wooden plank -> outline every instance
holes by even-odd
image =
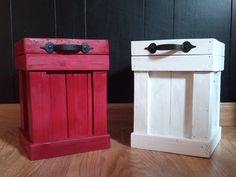
[[[27,87],[26,72],[22,71],[20,71],[19,74],[19,85],[20,89],[19,87],[20,93],[20,113],[21,125],[21,129],[26,132],[28,133],[28,118],[29,120],[28,113],[28,108],[27,91],[28,93]]]
[[[65,78],[64,74],[56,74],[44,72],[30,72],[28,76],[29,82],[28,88],[29,92],[28,95],[29,103],[29,130],[30,140],[34,143],[46,142],[53,141],[66,138],[67,136],[67,124],[66,101],[65,95],[66,90],[65,83]]]
[[[50,140],[49,136],[50,136],[49,132],[50,128],[50,105],[50,95],[49,78],[46,72],[32,72],[28,74],[28,82],[29,82],[27,90],[29,90],[28,96],[29,102],[28,101],[29,107],[29,114],[28,112],[29,118],[29,134],[30,140],[34,143],[44,142]]]
[[[170,108],[170,115],[169,126],[170,132],[168,133],[172,136],[179,137],[191,138],[192,136],[192,108],[193,86],[193,72],[172,72],[171,77],[171,85]],[[163,98],[166,99],[166,97]],[[162,96],[164,95],[159,95]]]
[[[157,0],[159,1],[153,0],[149,0],[144,2],[144,39],[169,39],[173,38],[173,14],[174,4],[174,0],[167,1],[163,0]]]
[[[209,118],[210,126],[209,124],[210,133],[209,137],[215,136],[213,135],[218,131],[220,124],[220,92],[221,76],[221,72],[213,72],[215,73],[211,73],[210,86],[209,104]]]
[[[205,140],[203,139],[208,140],[209,138],[210,132],[209,130],[211,122],[210,122],[209,118],[210,104],[209,106],[210,100],[209,102],[210,96],[210,89],[211,73],[207,72],[196,72],[194,73],[193,74],[193,83],[192,112],[192,125],[193,123],[192,132],[192,139]]]
[[[75,70],[81,70],[85,71],[90,70],[108,70],[109,68],[109,56],[107,55],[68,55],[56,55],[41,54],[39,55],[31,54],[27,54],[25,55],[17,56],[16,59],[16,63],[17,69],[23,70],[38,71],[61,71],[70,70],[68,71]]]
[[[135,132],[131,134],[131,147],[139,148],[148,150],[152,150],[164,152],[174,153],[193,156],[208,158],[210,158],[213,152],[220,140],[221,136],[221,131],[219,131],[211,140],[205,141],[199,141],[188,139],[176,137],[162,136],[154,135],[156,136],[147,136],[149,135],[135,133]]]
[[[223,61],[224,63],[224,58],[222,57],[217,57],[210,55],[187,55],[185,56],[136,56],[132,56],[132,70],[135,71],[222,71],[224,68]]]
[[[230,62],[229,60],[230,66],[230,70],[229,74],[230,80],[230,85],[228,86],[230,90],[230,95],[228,99],[228,101],[230,101],[235,102],[236,100],[236,92],[235,94],[236,86],[236,52],[235,48],[236,44],[236,0],[232,0],[232,9],[231,26],[231,39],[230,52],[231,50],[230,57]]]
[[[110,139],[109,135],[104,135],[87,137],[78,139],[68,139],[61,141],[52,142],[48,142],[37,144],[33,144],[24,137],[24,134],[20,133],[20,142],[25,149],[30,160],[38,160],[46,158],[62,156],[67,155],[84,152],[92,151],[101,149],[105,149],[109,148],[110,144]]]
[[[134,114],[136,114],[139,116],[134,117],[134,122],[136,122],[136,124],[140,124],[145,127],[144,121],[148,121],[148,122],[147,126],[148,130],[147,134],[156,135],[168,135],[170,132],[171,109],[171,72],[150,72],[148,80],[147,87],[145,84],[147,90],[140,88],[140,91],[136,97],[137,98],[135,101],[137,105],[145,101],[147,101],[143,108],[141,106],[135,110],[134,111]],[[139,82],[141,81],[140,79],[138,84],[137,82],[137,87],[140,87],[140,85],[144,84],[144,82]],[[145,115],[141,114],[141,112],[147,110],[147,112],[142,112],[146,114]],[[141,77],[139,75],[135,75],[135,77]],[[135,112],[139,109],[141,109],[136,113]],[[138,83],[138,78],[136,79]],[[135,128],[134,130],[136,132],[137,132]],[[149,93],[144,93],[147,92]]]
[[[50,42],[56,45],[63,44],[68,44],[82,45],[83,43],[87,43],[92,49],[86,54],[91,55],[105,55],[109,54],[109,47],[108,40],[95,40],[79,39],[75,39],[51,38],[23,38],[15,43],[14,48],[15,46],[15,55],[30,54],[48,54],[45,50],[40,47],[44,46],[49,42]],[[84,53],[80,52],[79,52],[75,54],[78,55],[84,55]],[[58,53],[54,52],[51,54],[50,55],[56,54]]]
[[[92,85],[90,84],[89,83],[91,78],[90,73],[84,72],[86,73],[73,72],[75,73],[70,73],[66,74],[67,94],[68,124],[68,137],[71,138],[77,138],[85,136],[91,136],[92,134],[92,117],[90,112],[88,112],[92,110],[87,106],[91,106],[91,100],[87,100],[92,98],[91,97],[92,92],[90,91],[93,89],[88,87]]]
[[[153,40],[135,41],[131,41],[131,54],[137,56],[142,55],[140,56],[147,55],[156,55],[160,56],[165,55],[163,56],[183,55],[210,55],[221,56],[219,57],[225,56],[225,47],[224,43],[212,38],[207,38],[191,39],[185,38],[187,39],[178,39],[158,40]],[[151,43],[155,43],[156,45],[173,44],[182,45],[182,44],[187,41],[189,42],[193,45],[197,47],[191,49],[190,51],[186,53],[182,51],[170,50],[158,50],[153,54],[152,54],[147,50],[144,48],[148,47]]]
[[[87,0],[87,37],[95,39],[104,38],[109,40],[110,46],[111,69],[109,73],[108,82],[108,102],[131,102],[133,99],[132,91],[133,93],[133,75],[130,69],[130,41],[135,39],[136,40],[143,39],[144,35],[144,0],[132,0],[128,1],[112,0],[114,1],[106,0]],[[126,87],[123,86],[125,83]]]
[[[229,54],[230,38],[231,14],[231,1],[229,0],[224,1],[220,0],[193,1],[185,0],[180,1],[175,1],[175,13],[174,34],[174,38],[178,39],[179,38],[201,38],[212,37],[217,39],[226,44],[225,55],[225,69],[222,75],[222,92],[221,96],[222,100],[220,101],[226,101],[231,100],[230,87],[229,82],[230,74],[229,70],[230,66]]]
[[[107,134],[107,74],[105,71],[101,72],[96,71],[92,73],[93,85],[93,131],[94,135],[103,135]]]
[[[66,0],[68,1],[60,0],[56,0],[56,31],[57,37],[72,38],[85,38],[85,17],[84,0],[78,0],[80,1],[72,0]]]
[[[16,95],[14,81],[14,74],[13,69],[14,65],[13,62],[12,47],[11,20],[11,15],[10,8],[11,10],[10,1],[8,0],[4,0],[6,1],[0,1],[0,24],[1,28],[0,39],[0,50],[1,48],[0,55],[0,62],[1,60],[0,69],[1,72],[0,77],[0,103],[6,103],[15,102],[16,100]]]
[[[145,134],[148,133],[148,123],[149,111],[148,113],[149,97],[148,92],[150,89],[150,85],[149,76],[148,72],[134,72],[134,131],[137,132],[141,132]]]
[[[66,82],[65,75],[62,71],[62,73],[58,72],[48,72],[49,77],[50,95],[50,109],[48,114],[50,115],[49,120],[50,118],[50,124],[48,125],[50,128],[50,134],[48,135],[52,141],[62,140],[67,138],[67,126],[68,128],[67,121],[67,109],[66,86]]]

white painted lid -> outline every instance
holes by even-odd
[[[209,39],[181,39],[161,40],[155,40],[135,41],[131,41],[131,55],[133,56],[137,56],[158,55],[162,56],[181,55],[209,55],[224,56],[225,54],[225,44],[217,40],[212,38],[207,38]],[[153,54],[149,52],[149,51],[144,48],[148,47],[151,43],[155,43],[156,45],[171,44],[182,44],[187,41],[190,42],[193,46],[197,46],[196,47],[191,49],[190,51],[186,53],[182,51],[172,50],[158,50],[154,53]]]

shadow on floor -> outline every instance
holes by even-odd
[[[129,103],[125,104],[109,104],[108,107],[108,131],[111,137],[112,138],[116,140],[122,144],[130,146],[130,136],[133,131],[133,104]]]

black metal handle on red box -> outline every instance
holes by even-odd
[[[151,43],[148,47],[144,48],[147,50],[151,53],[155,53],[158,50],[180,50],[186,53],[190,51],[191,49],[197,47],[193,45],[190,42],[186,41],[182,44],[170,44],[156,45],[155,43]]]
[[[85,54],[89,52],[93,48],[88,45],[87,43],[83,43],[82,45],[72,44],[58,44],[56,45],[50,42],[46,43],[43,47],[42,45],[40,48],[45,50],[48,53],[53,53],[54,51],[58,53],[67,54],[74,54],[80,52],[80,51]]]

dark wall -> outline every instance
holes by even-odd
[[[18,102],[18,81],[13,58],[13,43],[18,40],[24,37],[54,37],[77,38],[94,38],[92,39],[107,38],[110,42],[110,57],[111,69],[109,73],[108,88],[108,96],[109,102],[133,102],[133,76],[130,65],[130,40],[160,39],[181,38],[216,38],[226,44],[226,52],[225,69],[222,75],[222,90],[221,101],[236,101],[236,4],[236,0],[167,0],[98,0],[39,0],[35,1],[29,0],[0,0],[0,7],[0,103]]]

